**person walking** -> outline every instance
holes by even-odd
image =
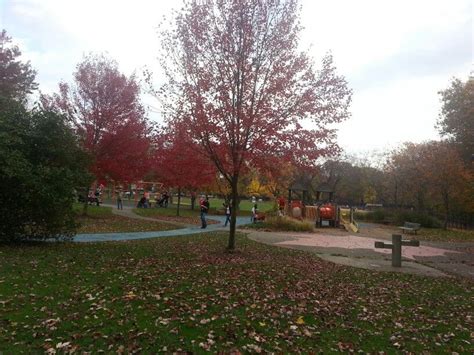
[[[117,193],[117,209],[119,210],[123,210],[123,203],[122,201],[123,195],[121,190],[120,189]]]
[[[252,208],[252,221],[254,224],[257,220],[258,208],[256,202]]]
[[[163,196],[164,202],[164,207],[167,208],[169,203],[169,197],[170,197],[167,191],[165,191]]]
[[[224,224],[225,228],[229,222],[230,224],[231,212],[231,208],[230,203],[224,203],[225,213],[226,219]]]
[[[201,213],[201,222],[202,224],[201,229],[205,229],[207,226],[206,216],[209,210],[209,201],[207,195],[205,198],[201,199],[200,203]]]

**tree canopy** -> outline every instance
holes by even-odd
[[[25,101],[28,95],[37,89],[38,85],[35,81],[36,72],[31,66],[29,62],[23,62],[20,60],[21,52],[17,46],[13,45],[11,37],[8,36],[6,31],[2,30],[0,33],[0,96],[21,102]]]
[[[432,141],[418,144],[408,143],[393,153],[390,158],[386,167],[387,183],[387,189],[393,191],[395,204],[415,207],[419,212],[428,212],[443,217],[445,228],[449,217],[453,213],[472,212],[474,207],[473,203],[474,191],[470,183],[472,176],[466,168],[458,152],[453,145],[445,141],[438,142]]]
[[[216,169],[206,156],[200,154],[200,150],[185,131],[179,127],[173,128],[168,127],[168,130],[159,132],[156,136],[155,145],[155,153],[153,161],[153,168],[155,171],[155,176],[169,187],[174,187],[178,189],[178,203],[177,214],[179,215],[181,192],[185,189],[194,192],[198,189],[208,185],[216,179]]]
[[[465,83],[456,78],[452,80],[450,86],[445,90],[441,91],[442,108],[438,122],[438,127],[441,134],[452,139],[457,146],[464,160],[469,162],[474,154],[474,77],[470,77]]]
[[[210,158],[231,188],[234,204],[228,248],[235,249],[235,233],[237,190],[239,178],[243,172],[251,166],[263,169],[276,160],[287,160],[299,165],[314,164],[317,158],[330,155],[338,150],[335,140],[335,130],[331,125],[348,118],[351,93],[344,78],[337,75],[330,54],[324,58],[320,69],[316,71],[311,60],[306,53],[298,51],[298,42],[300,30],[298,0],[263,1],[259,0],[218,0],[206,3],[189,2],[173,19],[171,25],[163,30],[161,36],[164,53],[161,61],[168,79],[167,84],[160,91],[168,121],[175,125],[182,125],[192,139],[200,145],[200,149]]]
[[[119,71],[117,62],[102,55],[89,55],[76,67],[73,84],[59,83],[59,93],[51,97],[43,96],[42,100],[45,107],[53,108],[66,116],[74,127],[84,148],[93,157],[92,172],[99,179],[122,181],[131,181],[141,178],[149,168],[150,148],[149,129],[143,106],[140,100],[140,88],[134,76],[127,77]]]

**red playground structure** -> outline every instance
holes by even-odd
[[[318,203],[316,221],[316,227],[323,227],[325,223],[324,222],[328,223],[329,227],[334,227],[339,228],[341,219],[339,206],[334,202],[333,203],[334,191],[326,184],[320,184],[317,189],[317,199]],[[323,193],[327,193],[329,195],[327,200],[323,203],[322,196]]]

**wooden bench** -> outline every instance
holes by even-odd
[[[402,229],[402,232],[405,233],[412,233],[416,235],[421,226],[419,223],[406,222],[405,221],[404,226],[398,227],[398,228]]]

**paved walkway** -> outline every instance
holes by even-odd
[[[77,234],[74,239],[75,242],[93,242],[116,241],[124,241],[163,237],[190,235],[206,232],[219,231],[224,231],[229,230],[229,226],[225,227],[223,225],[225,221],[225,216],[208,216],[208,219],[220,222],[217,224],[208,224],[207,229],[201,229],[200,225],[194,225],[186,224],[140,216],[132,212],[132,207],[124,206],[124,210],[117,210],[113,205],[105,205],[109,207],[113,207],[113,213],[120,216],[137,219],[148,220],[150,221],[182,225],[184,228],[173,230],[150,232],[138,232],[106,233],[82,234]],[[237,226],[241,226],[250,222],[249,217],[237,217]]]

